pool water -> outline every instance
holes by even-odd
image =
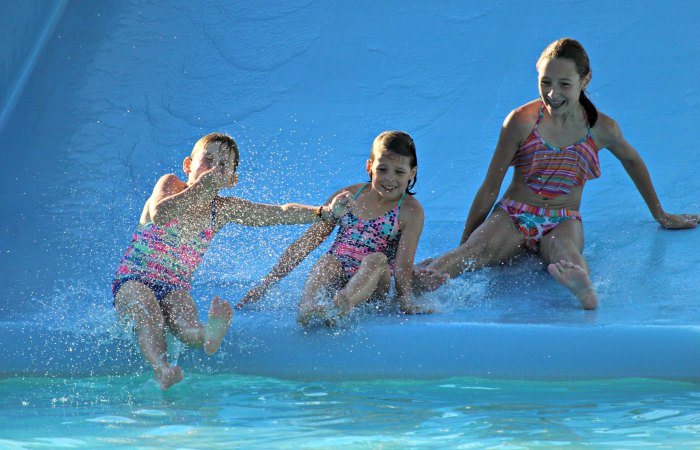
[[[644,158],[664,207],[672,212],[700,213],[700,163],[694,143],[700,116],[700,47],[697,30],[700,2],[589,2],[558,0],[541,9],[520,0],[492,2],[361,1],[315,2],[306,0],[98,2],[58,0],[27,0],[0,4],[0,138],[6,171],[0,186],[0,449],[33,448],[615,448],[700,448],[700,384],[625,377],[634,376],[700,381],[700,276],[700,230],[670,233],[659,229],[620,163],[608,152],[601,152],[602,178],[589,183],[581,206],[586,228],[585,250],[602,303],[598,313],[585,313],[532,261],[466,275],[431,297],[439,313],[429,317],[362,316],[346,330],[303,334],[294,323],[294,307],[316,252],[257,307],[238,313],[220,355],[200,361],[199,354],[182,355],[186,381],[164,393],[139,366],[142,360],[108,333],[115,320],[109,288],[115,265],[127,245],[144,202],[160,175],[177,172],[196,139],[212,130],[232,134],[241,147],[240,182],[230,194],[265,203],[319,203],[341,187],[367,179],[363,168],[373,137],[387,129],[405,129],[415,138],[420,160],[418,195],[427,216],[416,259],[434,256],[452,248],[459,239],[470,202],[481,184],[507,112],[538,96],[535,62],[547,42],[568,35],[586,45],[595,75],[589,88],[592,102],[615,118]],[[216,238],[193,284],[203,315],[212,293],[236,301],[269,270],[285,247],[300,235],[303,227],[252,229],[231,225]],[[387,381],[420,366],[425,378],[444,377],[442,369],[486,378],[423,379],[415,374]],[[519,377],[578,381],[500,381]],[[328,378],[311,376],[315,363]]]
[[[421,448],[656,448],[691,449],[700,446],[700,385],[643,379],[605,380],[582,382],[536,382],[457,378],[437,380],[297,381],[258,377],[189,374],[179,388],[163,393],[147,374],[136,376],[81,378],[21,378],[0,380],[0,449],[64,448],[261,448],[373,448],[392,449]]]

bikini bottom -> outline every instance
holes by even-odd
[[[163,302],[162,301],[166,296],[175,291],[184,289],[182,288],[184,287],[171,285],[147,279],[138,275],[130,275],[125,277],[114,279],[112,283],[112,293],[115,298],[122,285],[128,281],[137,281],[143,284],[151,290],[159,304]]]
[[[517,229],[520,231],[524,239],[526,248],[532,251],[537,251],[541,239],[555,228],[561,223],[568,220],[577,220],[582,221],[580,211],[565,209],[553,209],[539,208],[522,203],[507,199],[502,199],[497,205],[508,213]]]

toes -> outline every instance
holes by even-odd
[[[549,264],[547,268],[549,273],[553,276],[557,276],[561,271],[561,270],[560,266],[557,266],[558,262],[557,264],[553,263],[551,264]]]

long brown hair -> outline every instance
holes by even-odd
[[[563,38],[549,44],[544,50],[540,56],[536,65],[538,69],[543,62],[558,58],[569,59],[575,64],[577,72],[582,79],[591,74],[590,63],[589,58],[583,46],[577,40],[570,38]],[[590,127],[593,127],[598,117],[598,111],[582,89],[579,97],[579,101],[585,111],[588,121]]]

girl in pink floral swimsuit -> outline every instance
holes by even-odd
[[[374,141],[366,169],[371,182],[352,185],[343,189],[355,194],[351,209],[337,221],[315,224],[286,250],[268,275],[244,297],[238,306],[259,300],[271,286],[284,277],[327,238],[338,223],[338,234],[329,252],[321,256],[312,269],[305,283],[297,319],[302,326],[318,319],[332,325],[338,317],[345,316],[356,306],[372,298],[382,298],[388,293],[392,274],[395,281],[396,291],[401,310],[405,313],[425,312],[413,304],[413,264],[418,241],[422,231],[424,218],[423,208],[413,195],[411,188],[416,184],[417,160],[415,145],[411,137],[404,132],[391,131],[380,134]],[[334,292],[331,305],[327,306],[319,302],[318,293]]]
[[[334,255],[342,265],[345,275],[349,279],[357,272],[364,258],[373,253],[382,252],[388,259],[389,266],[393,273],[396,254],[401,235],[401,231],[399,227],[399,220],[400,207],[406,192],[404,192],[395,207],[377,218],[366,220],[359,218],[349,211],[339,220],[337,236],[328,253]],[[357,192],[354,197],[355,200],[369,184],[365,184]]]

